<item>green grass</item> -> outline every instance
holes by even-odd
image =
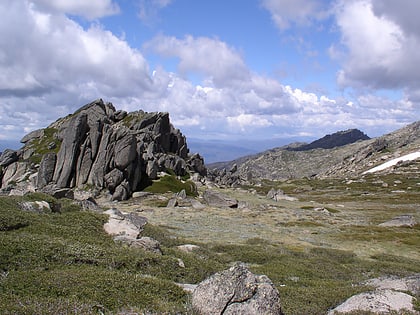
[[[174,282],[198,282],[217,270],[197,255],[186,259],[186,268],[181,268],[175,255],[159,255],[132,248],[127,248],[115,243],[102,229],[108,217],[98,213],[83,211],[63,205],[61,213],[37,213],[25,212],[19,209],[18,203],[26,200],[37,199],[37,195],[28,197],[0,197],[0,220],[2,228],[0,234],[0,314],[55,314],[60,312],[63,306],[70,314],[72,309],[83,310],[79,313],[95,313],[95,308],[100,307],[106,313],[115,313],[123,309],[150,310],[161,313],[171,313],[182,312],[185,308],[187,296]],[[164,251],[174,251],[163,247]],[[208,269],[202,268],[207,265]]]
[[[102,230],[107,217],[97,212],[83,211],[70,200],[64,199],[59,200],[47,195],[36,193],[21,197],[0,197],[0,314],[116,314],[123,312],[181,314],[191,314],[188,295],[173,283],[198,283],[218,271],[225,269],[237,260],[247,264],[254,273],[267,275],[279,289],[284,314],[323,314],[353,295],[368,290],[361,283],[368,279],[386,275],[407,276],[420,271],[417,257],[407,258],[383,251],[364,258],[357,257],[353,252],[329,248],[311,247],[293,248],[261,238],[251,238],[240,244],[229,244],[229,239],[225,242],[201,244],[175,235],[168,227],[147,224],[142,234],[154,238],[160,242],[163,255],[146,252],[141,249],[130,248],[115,242]],[[384,228],[373,225],[365,226],[348,225],[337,228],[334,235],[339,241],[384,244],[395,242],[413,249],[420,242],[418,225],[413,228]],[[330,192],[335,190],[334,185],[347,185],[340,182],[305,180],[301,182],[275,183],[289,187],[291,193],[305,185],[305,194],[322,197],[322,191],[330,199]],[[45,200],[61,210],[59,212],[45,211],[41,213],[24,212],[20,209],[19,202]],[[163,183],[159,189],[176,192],[180,190],[180,184],[185,184],[174,176],[166,176],[154,183]],[[306,228],[321,226],[327,228],[327,223],[322,224],[306,220],[286,222],[286,228],[294,226]],[[183,253],[176,246],[188,243],[199,245],[199,249],[191,253]],[[369,214],[376,213],[376,209],[359,209]],[[302,205],[301,209],[311,211],[315,207]],[[179,260],[183,261],[185,268],[179,267]],[[344,207],[337,215],[345,213]],[[375,188],[362,187],[367,190]]]
[[[172,175],[167,175],[157,180],[153,181],[151,185],[145,188],[144,191],[148,192],[157,193],[164,193],[171,192],[176,193],[181,191],[184,189],[186,192],[187,196],[198,196],[196,185],[191,181],[185,181],[179,180],[176,176]]]
[[[55,136],[58,130],[54,128],[44,128],[44,135],[40,139],[36,139],[32,140],[28,146],[29,149],[33,149],[34,151],[33,155],[30,158],[31,161],[35,163],[40,163],[43,155],[50,152],[58,153],[59,149],[60,149],[61,143]],[[55,143],[55,149],[49,149],[48,147],[50,143]]]

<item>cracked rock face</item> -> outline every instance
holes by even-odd
[[[247,314],[251,315],[258,314],[282,314],[279,293],[269,278],[264,275],[254,275],[243,264],[237,264],[224,272],[217,273],[200,283],[194,291],[192,298],[192,306],[197,313],[202,315],[211,314]]]

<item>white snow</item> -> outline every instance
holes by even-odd
[[[392,166],[396,165],[398,162],[403,161],[409,161],[414,160],[418,158],[420,158],[420,151],[417,151],[391,160],[384,163],[375,167],[364,172],[362,173],[364,174],[368,173],[372,173],[383,170]]]

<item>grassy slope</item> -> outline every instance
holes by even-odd
[[[155,313],[190,313],[188,297],[174,282],[197,283],[216,271],[224,269],[234,261],[244,261],[255,273],[268,275],[280,291],[283,307],[286,314],[325,314],[327,310],[354,294],[367,289],[359,283],[370,278],[385,275],[404,276],[420,272],[418,252],[419,228],[377,228],[377,222],[409,210],[420,201],[417,179],[408,179],[398,183],[399,189],[414,188],[403,198],[396,198],[392,186],[383,190],[373,177],[369,182],[345,183],[341,181],[298,181],[267,184],[260,188],[261,194],[274,185],[301,199],[297,204],[285,202],[258,211],[228,210],[215,209],[198,210],[154,208],[155,214],[162,213],[163,220],[158,223],[173,228],[179,214],[184,223],[172,229],[147,224],[144,234],[161,241],[164,256],[157,255],[115,244],[101,228],[107,217],[97,213],[82,211],[66,200],[57,201],[48,196],[34,195],[23,197],[0,197],[0,314],[97,314],[101,312],[112,314],[124,311],[151,311]],[[62,202],[62,213],[32,213],[20,211],[18,203],[24,200],[45,199],[52,203]],[[239,211],[235,230],[240,230],[239,224],[245,224],[245,229],[265,229],[260,237],[239,235],[237,239],[221,226],[214,226],[237,214],[233,211]],[[326,246],[279,241],[278,236],[303,232],[312,236],[325,238]],[[194,215],[203,215],[208,212],[207,220],[195,231],[210,239],[196,238],[190,231],[182,230],[183,225],[190,230]],[[334,216],[327,220],[312,215],[310,207],[325,203]],[[189,254],[180,252],[175,245],[194,243],[202,246],[199,251]],[[286,212],[280,225],[273,226],[271,235],[263,218],[268,215],[267,222],[276,223],[276,215]],[[374,244],[374,250],[367,250],[363,255],[355,254],[355,246]],[[303,220],[292,217],[287,212],[294,205],[299,216],[309,213]],[[405,252],[401,255],[397,250],[388,250],[401,246]],[[178,266],[178,258],[183,260],[185,268]],[[343,203],[345,207],[336,207],[337,202]],[[384,178],[391,184],[395,178]],[[221,221],[213,221],[218,215]],[[410,250],[417,254],[407,255]],[[250,204],[254,197],[248,196]],[[353,220],[360,223],[349,224]]]

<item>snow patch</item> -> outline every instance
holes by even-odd
[[[372,173],[383,170],[387,168],[391,167],[395,165],[401,161],[409,161],[414,160],[420,158],[420,151],[417,151],[391,160],[384,163],[375,167],[364,172],[363,173],[363,174]]]

